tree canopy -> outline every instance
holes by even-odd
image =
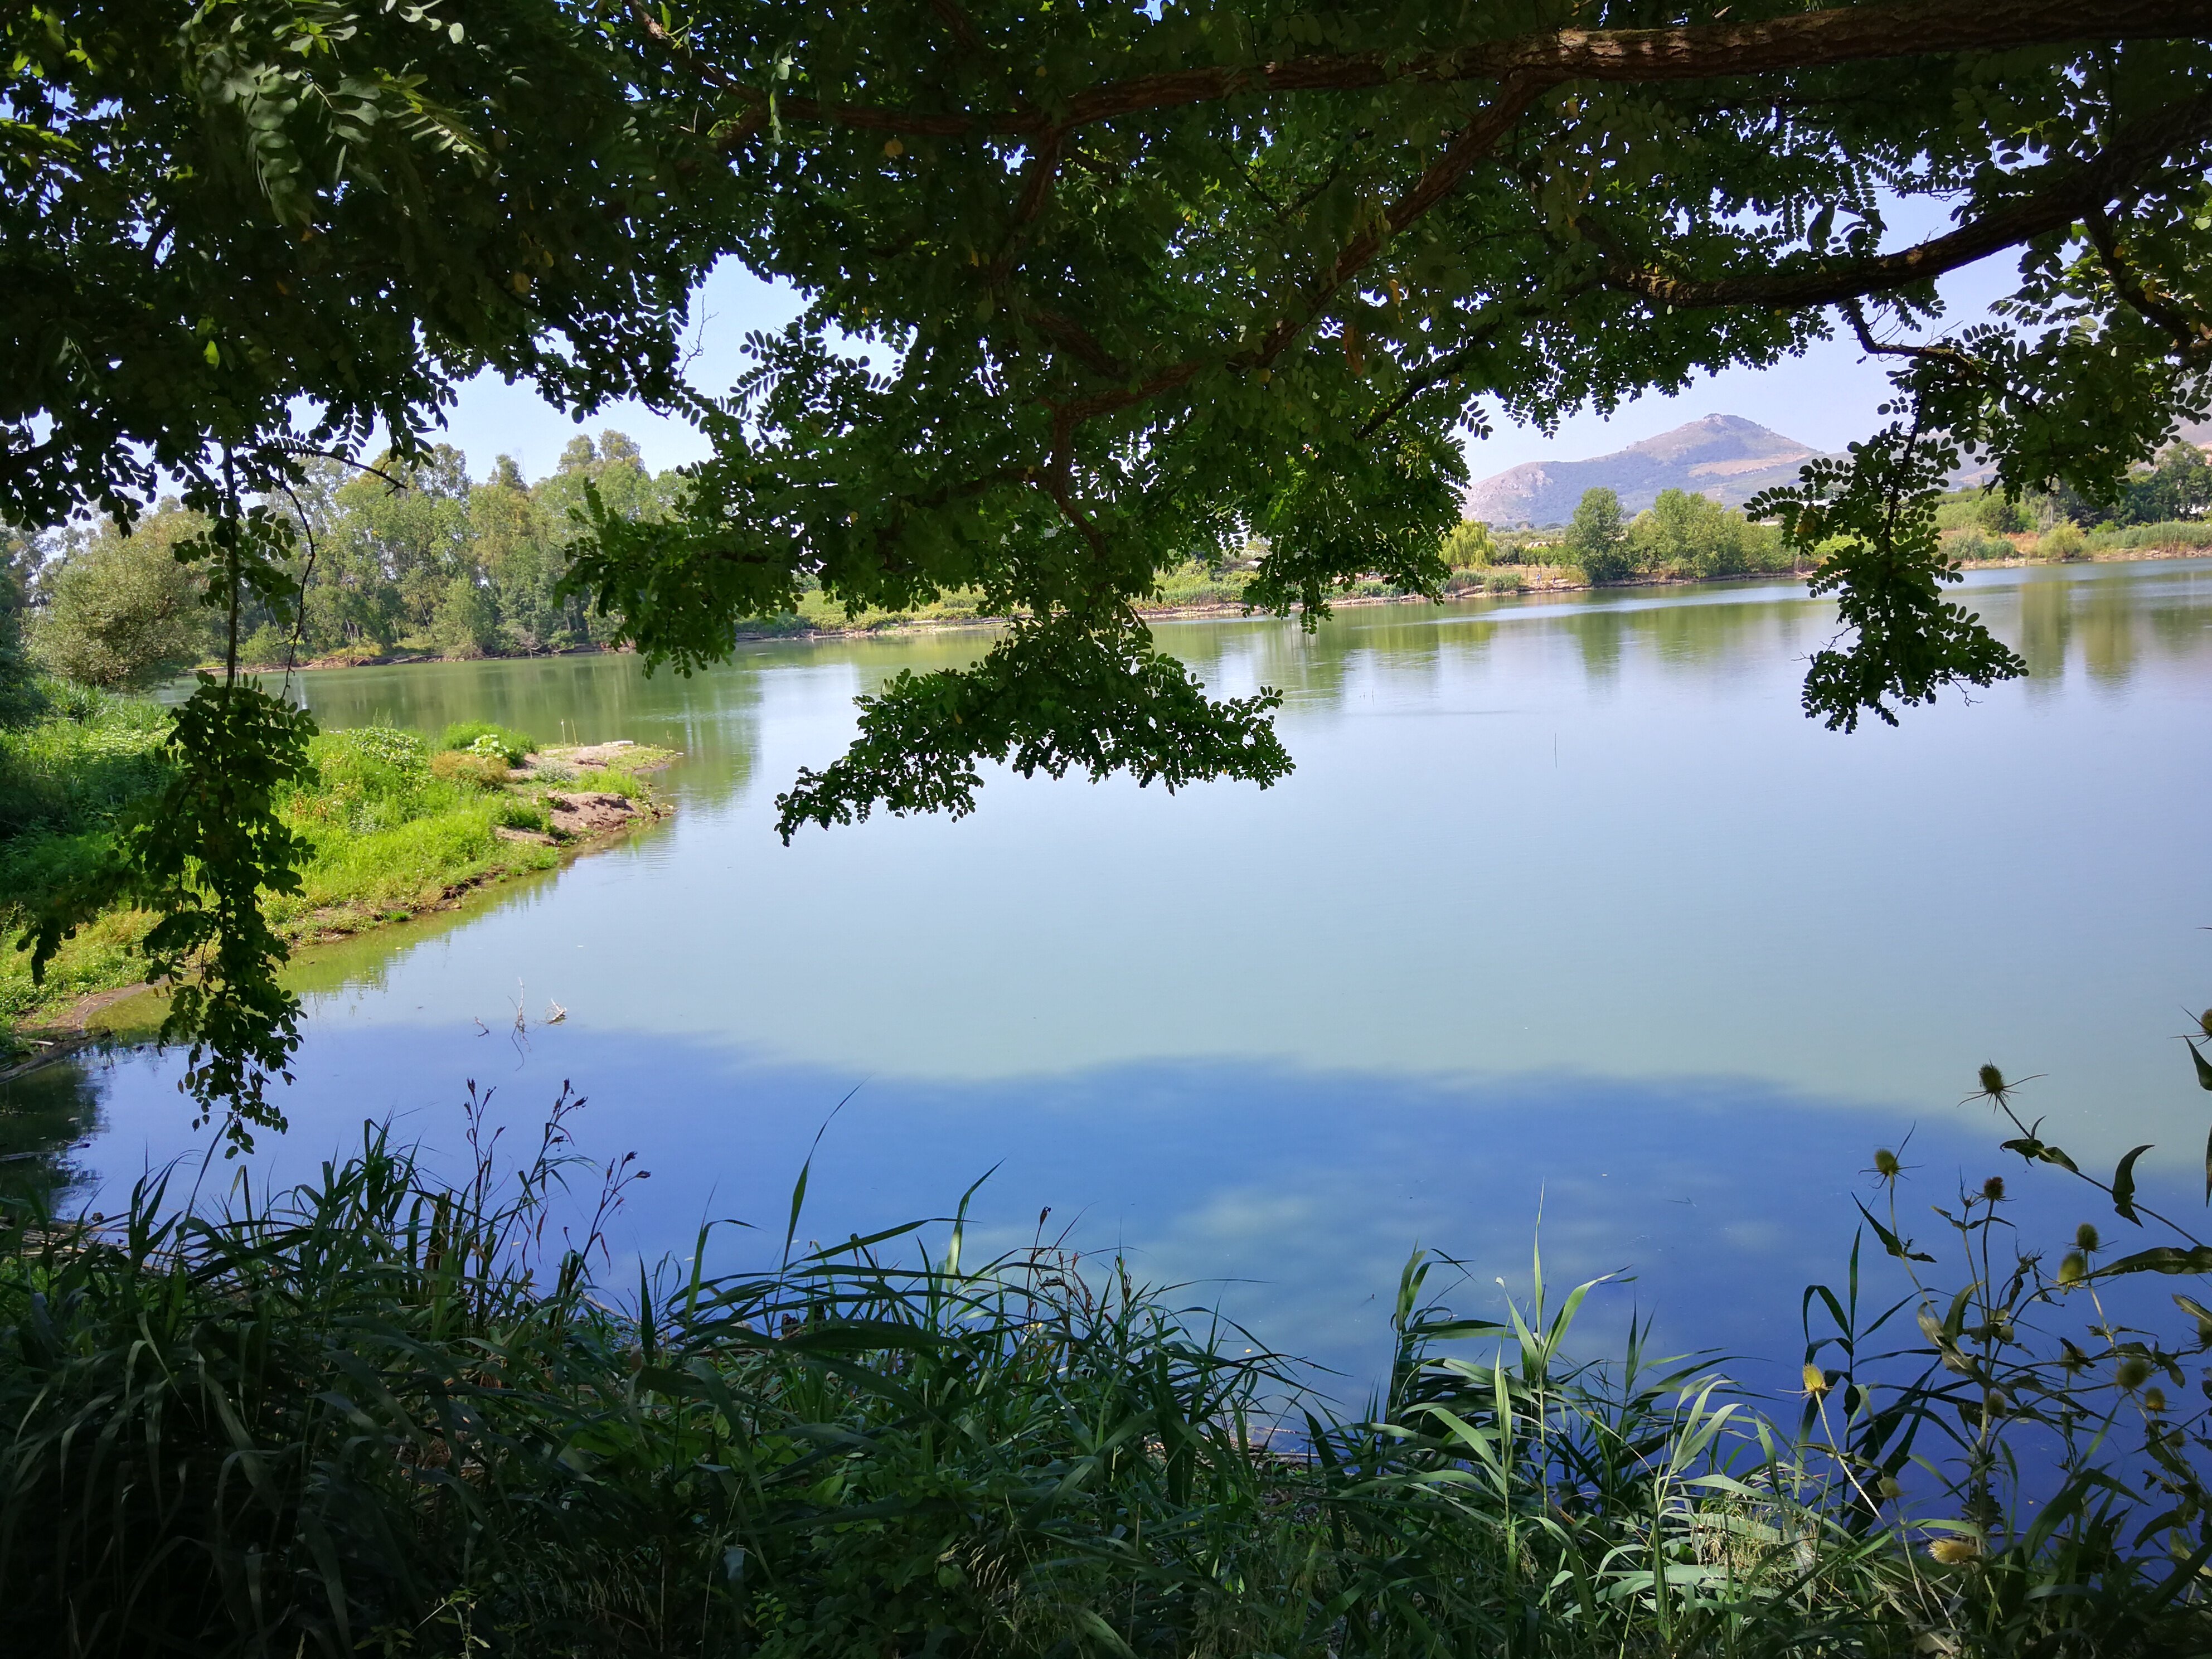
[[[686,668],[723,656],[737,621],[786,610],[805,583],[854,608],[903,609],[963,588],[1014,620],[974,668],[896,679],[864,703],[856,744],[781,798],[782,831],[905,809],[969,810],[987,763],[1164,781],[1281,776],[1271,694],[1218,702],[1155,645],[1133,607],[1184,560],[1264,546],[1250,599],[1311,619],[1356,579],[1436,592],[1466,471],[1462,441],[1501,416],[1542,423],[1735,364],[1768,365],[1842,330],[1898,367],[1889,425],[1756,507],[1820,562],[1849,630],[1812,665],[1806,707],[1838,726],[2020,672],[2020,662],[1950,599],[1930,502],[1962,446],[1993,455],[2006,492],[2063,488],[2100,500],[2207,403],[2212,356],[2212,0],[1669,0],[933,1],[885,11],[787,0],[129,1],[11,9],[1,139],[0,517],[33,527],[92,503],[127,520],[166,471],[210,524],[203,547],[234,642],[242,603],[283,599],[289,519],[248,496],[303,482],[302,447],[357,455],[376,427],[411,465],[457,380],[489,365],[581,411],[630,392],[693,414],[714,441],[670,518],[627,514],[590,489],[568,576],[654,659]],[[796,291],[805,307],[723,397],[684,385],[679,336],[690,284],[721,256]],[[188,765],[173,826],[255,810],[297,737],[235,678],[235,651],[177,741],[274,744]],[[169,831],[128,890],[206,910],[227,942],[253,859],[281,884],[282,838],[237,832],[206,872]],[[1937,334],[1935,280],[1998,253],[2016,256],[2019,286],[1987,325]]]
[[[1766,504],[1810,544],[1911,520],[1878,505],[1926,481],[1945,442],[1993,450],[2008,489],[2060,481],[2096,494],[2204,404],[2212,316],[2206,271],[2212,8],[2167,0],[1887,5],[1547,3],[933,4],[902,18],[801,5],[701,0],[629,20],[662,53],[665,86],[690,88],[733,181],[728,240],[753,270],[794,286],[808,304],[709,418],[717,445],[676,522],[604,526],[581,570],[647,651],[687,665],[719,656],[733,618],[780,608],[807,577],[852,605],[893,608],[969,586],[1018,619],[975,670],[896,681],[866,705],[854,750],[783,798],[783,829],[919,805],[966,809],[980,761],[1270,780],[1287,766],[1257,700],[1209,704],[1130,613],[1164,568],[1258,537],[1267,546],[1255,597],[1311,616],[1358,574],[1431,590],[1464,475],[1461,438],[1500,415],[1540,422],[1734,364],[1770,364],[1841,328],[1899,356],[1899,424],[1802,499]],[[1832,571],[1894,624],[1808,686],[1808,708],[1839,724],[2018,667],[1962,611],[1931,596],[1942,576],[1932,532]],[[1936,276],[2005,249],[2020,250],[2021,284],[1996,325],[1928,342]]]

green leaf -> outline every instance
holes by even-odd
[[[2117,1168],[2112,1186],[2112,1194],[2116,1212],[2123,1218],[2138,1225],[2142,1224],[2133,1206],[2136,1187],[2133,1168],[2141,1155],[2152,1148],[2150,1145],[2137,1146],[2124,1157]]]
[[[2200,1088],[2212,1091],[2212,1062],[2209,1062],[2197,1047],[2193,1040],[2188,1043]]]
[[[1936,1258],[1929,1255],[1911,1251],[1908,1241],[1905,1241],[1871,1214],[1862,1201],[1855,1200],[1864,1218],[1874,1230],[1887,1252],[1894,1258],[1923,1262],[1932,1262]]]

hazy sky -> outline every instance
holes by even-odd
[[[1621,409],[1608,421],[1590,413],[1571,417],[1552,439],[1534,429],[1498,424],[1491,440],[1473,447],[1468,459],[1476,479],[1527,460],[1580,459],[1620,448],[1712,412],[1744,416],[1822,450],[1835,451],[1873,429],[1887,382],[1886,367],[1867,360],[1854,340],[1832,340],[1770,370],[1733,370],[1702,379],[1677,397],[1649,396]],[[512,454],[527,477],[548,473],[579,426],[525,386],[509,386],[488,374],[469,385],[449,416],[449,440],[465,452],[473,476],[485,476],[497,454]],[[698,355],[690,372],[696,385],[719,392],[742,371],[742,340],[753,331],[781,325],[798,308],[789,291],[765,284],[733,264],[727,264],[704,284],[693,313]],[[701,459],[708,447],[688,423],[656,416],[639,404],[625,403],[589,418],[581,429],[618,428],[638,441],[649,466],[656,470]],[[2013,287],[2014,256],[2002,255],[1955,274],[1942,284],[1951,325],[1979,314],[1986,302]]]

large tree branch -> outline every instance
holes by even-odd
[[[2125,39],[2193,37],[2212,33],[2212,0],[2019,0],[1997,7],[1984,0],[1917,0],[1917,3],[1840,7],[1756,22],[1709,24],[1666,29],[1547,31],[1405,58],[1385,52],[1306,57],[1266,64],[1201,66],[1102,83],[1036,106],[983,111],[933,110],[901,104],[864,104],[779,95],[775,105],[779,122],[915,136],[1033,136],[1124,116],[1257,94],[1366,89],[1391,84],[1528,81],[1540,88],[1579,80],[1644,84],[1743,76],[1930,55]],[[738,143],[768,124],[769,94],[703,60],[632,0],[631,13],[641,28],[688,74],[749,106],[727,135]]]
[[[1902,250],[1826,264],[1702,279],[1686,278],[1617,262],[1606,273],[1607,284],[1680,309],[1753,305],[1792,309],[1834,304],[1929,280],[2036,236],[2067,228],[2100,210],[2121,188],[2177,148],[2212,134],[2212,92],[2128,122],[2123,132],[2087,163],[2051,163],[2029,176],[2033,187],[1954,232]]]

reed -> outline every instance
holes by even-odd
[[[1541,1275],[1503,1323],[1455,1318],[1430,1294],[1431,1260],[1409,1262],[1394,1301],[1395,1361],[1363,1411],[1333,1413],[1244,1334],[1048,1243],[971,1261],[963,1217],[799,1249],[803,1170],[773,1266],[710,1275],[704,1230],[691,1258],[615,1286],[603,1226],[637,1174],[627,1161],[594,1169],[574,1154],[565,1091],[533,1148],[509,1167],[472,1088],[465,1174],[443,1181],[380,1128],[299,1189],[192,1205],[157,1175],[107,1224],[12,1212],[0,1251],[0,1644],[40,1655],[1147,1655],[1851,1656],[2191,1651],[2208,1634],[2193,1580],[2155,1600],[2120,1556],[2082,1557],[2062,1523],[1968,1559],[1939,1560],[1857,1446],[1875,1405],[1809,1373],[1805,1425],[1783,1429],[1711,1372],[1648,1358],[1640,1330],[1610,1364],[1573,1357],[1584,1285],[1554,1300]]]

